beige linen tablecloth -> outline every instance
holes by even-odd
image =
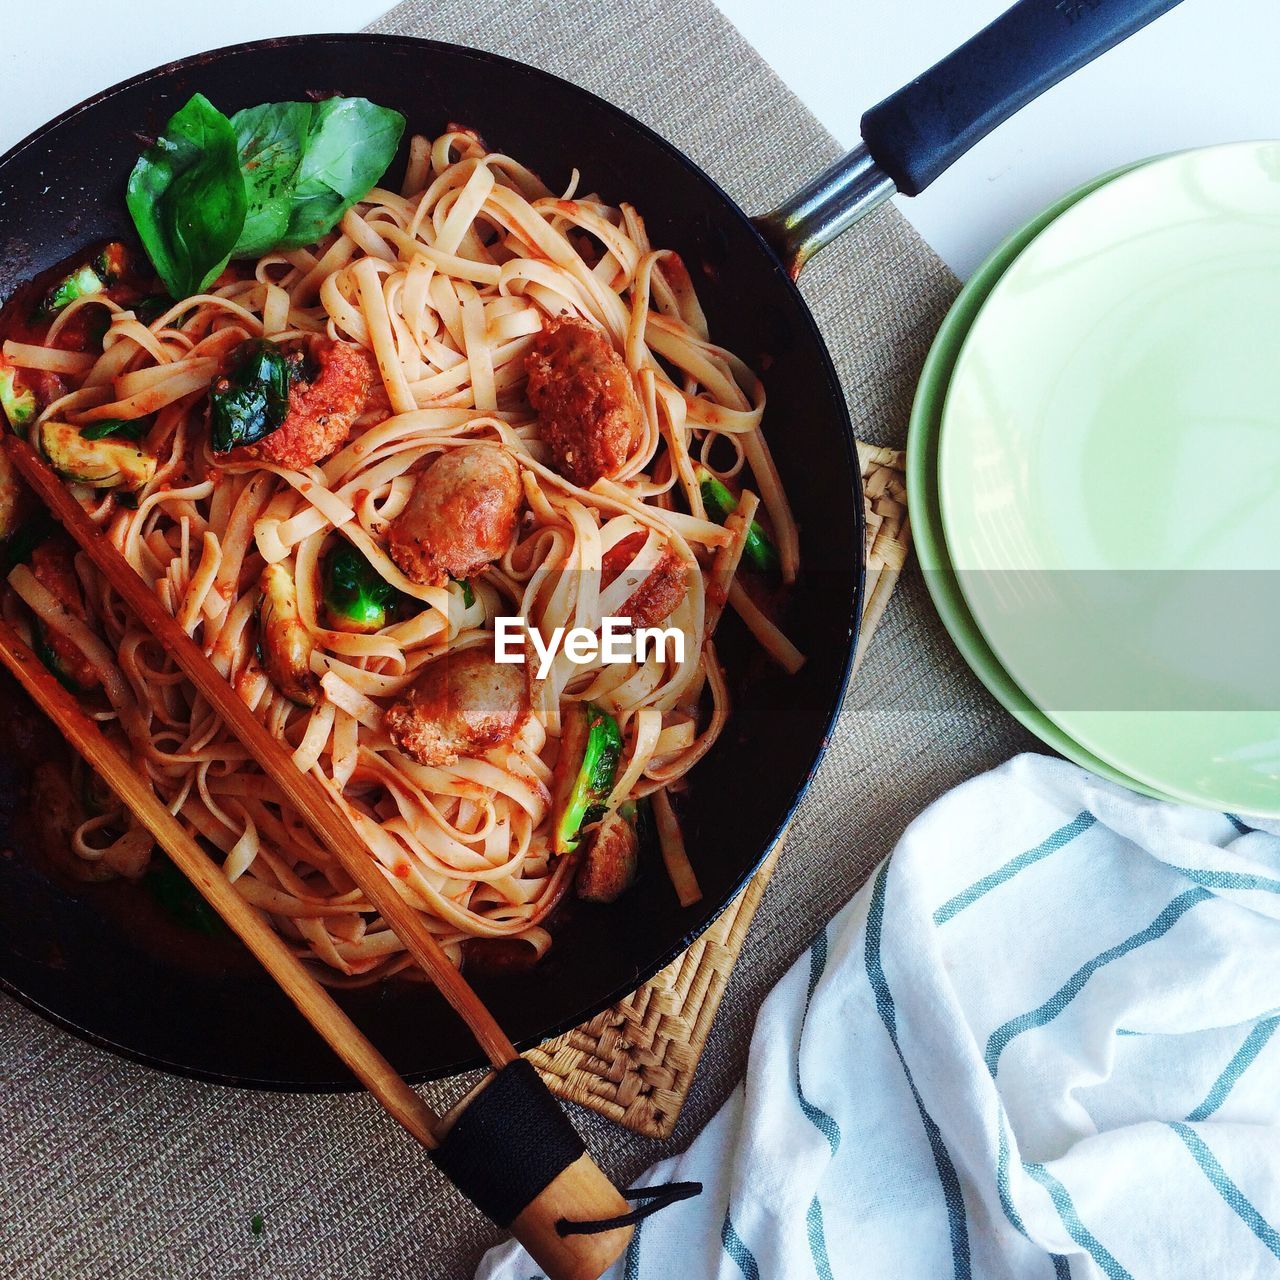
[[[0,996],[0,1277],[4,1280],[391,1280],[460,1278],[499,1234],[448,1188],[423,1155],[364,1095],[293,1097],[231,1090],[159,1074],[82,1044]],[[581,1110],[574,1118],[603,1165],[623,1183],[661,1154],[685,1146],[740,1076],[753,1015],[763,995],[822,921],[844,902],[915,814],[944,790],[1026,746],[1027,739],[970,676],[942,632],[917,576],[906,577],[850,693],[825,762],[801,810],[721,1009],[681,1122],[668,1144],[651,1143]],[[525,60],[582,84],[628,110],[684,149],[749,210],[766,209],[838,154],[837,145],[707,0],[676,4],[517,0],[414,0],[389,12],[374,29],[461,42]],[[818,257],[802,284],[836,360],[859,436],[876,443],[901,444],[918,369],[956,286],[952,276],[895,211],[889,208]],[[424,1090],[434,1105],[447,1105],[460,1091],[458,1081]]]

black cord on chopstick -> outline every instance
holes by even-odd
[[[699,1195],[703,1188],[702,1183],[694,1181],[663,1184],[652,1187],[625,1189],[620,1192],[627,1201],[646,1201],[625,1214],[594,1221],[578,1222],[561,1219],[556,1223],[556,1230],[562,1237],[575,1234],[596,1234],[636,1224],[670,1205]]]

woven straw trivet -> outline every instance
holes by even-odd
[[[781,838],[743,892],[680,957],[635,993],[584,1024],[527,1053],[553,1091],[561,1097],[594,1110],[633,1131],[659,1140],[671,1135],[692,1081],[717,1009],[783,845]],[[855,671],[889,600],[909,550],[903,453],[858,442],[867,513],[867,577],[863,617]]]

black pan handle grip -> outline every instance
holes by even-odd
[[[912,82],[863,114],[860,133],[873,159],[904,195],[917,195],[984,136],[1040,94],[1169,10],[1181,0],[1020,0],[985,29]]]

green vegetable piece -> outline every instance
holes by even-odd
[[[720,480],[704,467],[698,467],[695,473],[698,480],[703,500],[709,515],[722,525],[738,506],[738,500]],[[778,553],[771,540],[760,524],[753,519],[748,531],[744,548],[744,556],[752,566],[762,572],[771,573],[776,571],[779,565]]]
[[[394,157],[406,124],[403,114],[360,98],[332,98],[313,105],[304,151],[293,190],[288,229],[275,247],[288,249],[310,245],[332,229],[347,210],[366,196],[384,174]]]
[[[156,854],[141,881],[152,897],[176,923],[188,929],[211,937],[225,934],[227,930],[221,919],[186,878],[166,856]]]
[[[140,156],[127,182],[127,205],[145,249],[170,294],[178,299],[204,290],[225,268],[245,221],[247,202],[234,130],[229,120],[203,96],[196,93],[167,123],[164,134]]]
[[[122,419],[104,419],[79,429],[84,440],[97,440],[114,436],[134,441],[138,441],[144,438],[149,428],[149,422],[145,419],[126,420]]]
[[[333,98],[319,103],[287,102],[265,104],[238,112],[232,119],[247,198],[246,218],[233,252],[234,257],[254,257],[273,248],[294,248],[309,244],[327,234],[350,207],[363,198],[382,176],[393,159],[406,123],[402,114],[358,98]]]
[[[34,392],[19,383],[17,369],[0,357],[0,409],[11,428],[19,435],[23,435],[37,415],[38,407]]]
[[[622,747],[621,735],[617,722],[609,713],[591,703],[571,703],[564,712],[559,756],[555,770],[553,801],[553,836],[555,853],[562,854],[577,849],[581,827],[604,804],[612,790]]]
[[[475,597],[474,590],[469,580],[456,578],[451,576],[450,581],[461,587],[464,607],[469,609],[475,604]]]
[[[251,1232],[255,1236],[260,1236],[264,1230],[264,1221],[262,1213],[254,1213],[250,1221]]]
[[[44,320],[51,319],[72,302],[86,296],[102,292],[105,287],[104,281],[91,265],[85,264],[61,279],[45,295],[37,310],[37,318]]]
[[[86,438],[79,429],[65,422],[46,420],[40,425],[37,444],[52,468],[65,478],[93,488],[119,488],[132,491],[143,487],[154,477],[157,467],[157,457],[141,449],[132,440],[107,438],[99,439]]]
[[[235,258],[257,257],[278,245],[287,232],[294,202],[294,192],[314,110],[314,104],[303,102],[285,102],[257,106],[240,111],[231,118],[247,200],[245,221],[232,253]]]
[[[245,342],[234,352],[231,373],[214,380],[210,393],[211,442],[215,452],[224,453],[237,446],[256,443],[278,429],[288,414],[289,390],[301,367],[301,356],[289,354],[267,339]]]
[[[18,526],[11,537],[5,542],[0,557],[0,576],[7,577],[14,567],[28,562],[35,548],[52,536],[58,527],[52,516],[42,509],[35,515]]]
[[[114,241],[107,244],[94,259],[91,265],[107,287],[119,282],[128,271],[129,261],[127,248],[123,243]]]
[[[137,317],[143,324],[150,325],[174,305],[175,300],[166,293],[154,293],[145,296],[135,303],[133,309]]]
[[[367,633],[376,632],[386,625],[388,616],[398,599],[398,591],[375,571],[364,556],[350,543],[344,541],[328,555],[324,575],[323,602],[334,629]]]

